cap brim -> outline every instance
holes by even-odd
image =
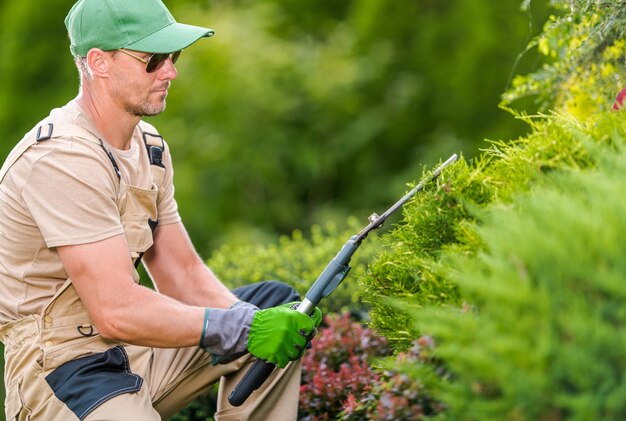
[[[184,49],[201,38],[206,37],[210,37],[214,35],[214,31],[212,29],[177,23],[173,23],[158,31],[136,42],[123,47],[132,50],[150,53],[170,53]]]

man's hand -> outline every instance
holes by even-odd
[[[256,311],[251,326],[248,341],[248,349],[252,355],[283,368],[291,361],[299,359],[304,353],[307,343],[313,336],[322,319],[322,312],[317,307],[310,317],[293,309],[297,303],[289,303],[277,307]]]

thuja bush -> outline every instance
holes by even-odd
[[[527,89],[538,88],[555,111],[547,115],[530,116],[515,114],[530,124],[531,134],[511,142],[493,142],[474,162],[461,161],[407,207],[400,225],[383,240],[388,249],[361,280],[367,288],[367,299],[373,307],[372,323],[400,351],[422,334],[431,334],[436,340],[434,364],[429,361],[394,365],[397,370],[426,384],[428,392],[445,407],[444,419],[504,419],[523,420],[546,419],[623,419],[626,383],[622,375],[625,362],[618,350],[623,348],[624,294],[619,291],[624,275],[622,238],[625,228],[621,220],[626,202],[622,199],[626,133],[623,112],[611,113],[612,99],[622,86],[619,75],[623,62],[622,36],[625,20],[621,2],[569,1],[571,13],[552,21],[535,45],[554,57],[555,63],[521,80]],[[540,83],[555,83],[554,90],[543,90]]]
[[[613,349],[621,349],[621,336],[605,333],[620,325],[622,303],[604,299],[614,280],[624,278],[605,246],[617,246],[597,225],[612,220],[620,211],[619,183],[622,169],[608,156],[623,157],[624,129],[623,114],[608,112],[623,82],[623,36],[626,20],[621,2],[568,1],[568,13],[552,19],[532,45],[555,61],[533,74],[516,79],[513,89],[504,96],[505,104],[523,95],[536,94],[543,105],[557,110],[549,115],[530,116],[515,114],[531,124],[531,134],[511,142],[493,142],[475,162],[460,161],[426,192],[409,205],[395,231],[383,239],[388,249],[361,280],[367,288],[367,300],[372,304],[372,325],[389,338],[395,349],[406,349],[414,338],[428,332],[438,339],[437,355],[449,370],[445,376],[436,375],[428,364],[403,365],[401,371],[432,385],[431,394],[450,408],[445,413],[452,419],[619,419],[623,415],[624,387],[620,374],[623,361],[613,356]],[[607,208],[596,209],[595,201],[606,203]],[[616,190],[609,200],[603,199],[611,188]],[[607,189],[590,187],[607,181]],[[543,224],[548,214],[552,225]],[[583,336],[588,342],[579,348]],[[609,223],[601,228],[613,229]]]
[[[584,170],[573,168],[556,171],[545,177],[545,181],[518,195],[506,206],[494,205],[483,211],[481,225],[474,228],[484,245],[479,253],[469,254],[450,252],[444,257],[451,280],[458,285],[467,304],[465,312],[455,308],[417,308],[410,303],[415,329],[431,333],[437,339],[436,356],[444,362],[448,375],[442,377],[424,363],[405,368],[405,373],[421,378],[427,377],[433,380],[431,393],[446,404],[449,419],[582,420],[623,420],[626,410],[626,356],[623,351],[626,335],[623,327],[626,322],[626,295],[624,288],[626,262],[624,250],[626,201],[623,196],[625,187],[626,153],[625,134],[620,120],[593,129],[598,138],[609,138],[611,146],[590,145],[588,150],[595,166]]]
[[[462,159],[447,169],[439,179],[405,206],[403,217],[392,232],[381,240],[386,249],[361,278],[365,299],[371,306],[372,325],[399,350],[405,349],[420,334],[408,328],[410,313],[395,306],[393,300],[399,298],[417,305],[458,305],[463,301],[457,284],[451,280],[447,266],[441,264],[441,253],[452,248],[458,253],[471,255],[482,249],[483,241],[473,228],[481,219],[479,210],[493,203],[509,203],[513,196],[540,182],[545,174],[566,168],[584,169],[592,164],[586,145],[596,134],[577,126],[575,120],[556,115],[540,118],[526,118],[533,130],[530,135],[511,142],[492,142],[479,158],[470,163]]]
[[[623,243],[626,227],[623,218],[625,209],[626,131],[623,112],[604,114],[586,123],[558,114],[531,121],[534,133],[513,143],[494,143],[475,164],[457,163],[439,183],[408,206],[401,224],[383,240],[390,248],[362,281],[369,286],[373,324],[389,336],[398,350],[406,348],[412,339],[427,333],[436,338],[436,366],[422,362],[396,367],[403,373],[427,383],[429,393],[446,407],[445,414],[449,419],[582,419],[622,419],[626,411],[626,379],[623,374],[626,358],[621,351],[625,338],[621,328],[626,321],[626,296],[622,289],[626,273]],[[396,274],[409,274],[411,283]]]
[[[291,285],[303,296],[326,266],[350,237],[360,231],[365,224],[361,224],[354,218],[350,218],[342,229],[333,224],[328,224],[324,227],[314,226],[306,237],[301,231],[295,231],[291,237],[283,236],[277,243],[240,246],[225,245],[215,252],[207,263],[221,280],[231,288],[266,280],[278,280]],[[365,273],[368,262],[372,261],[377,251],[377,235],[371,234],[362,244],[351,260],[352,272],[334,292],[320,303],[320,308],[325,312],[334,312],[349,311],[364,315],[367,307],[363,304],[357,281],[358,277]]]

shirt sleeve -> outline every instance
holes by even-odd
[[[87,148],[78,147],[67,150],[54,149],[36,161],[22,189],[22,197],[27,208],[38,227],[47,246],[52,247],[89,243],[124,233],[116,201],[119,182],[114,174],[113,169],[102,152]]]
[[[174,197],[173,170],[171,155],[169,151],[169,147],[166,145],[164,152],[164,158],[165,174],[161,193],[159,197],[158,207],[159,223],[164,225],[181,222],[181,218],[178,212],[178,208],[177,203]]]

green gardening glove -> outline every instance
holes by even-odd
[[[308,341],[312,338],[322,319],[321,309],[317,308],[310,317],[293,309],[300,303],[289,303],[276,307],[257,311],[252,322],[248,339],[248,349],[252,355],[283,368],[291,361],[299,359],[304,352]]]

